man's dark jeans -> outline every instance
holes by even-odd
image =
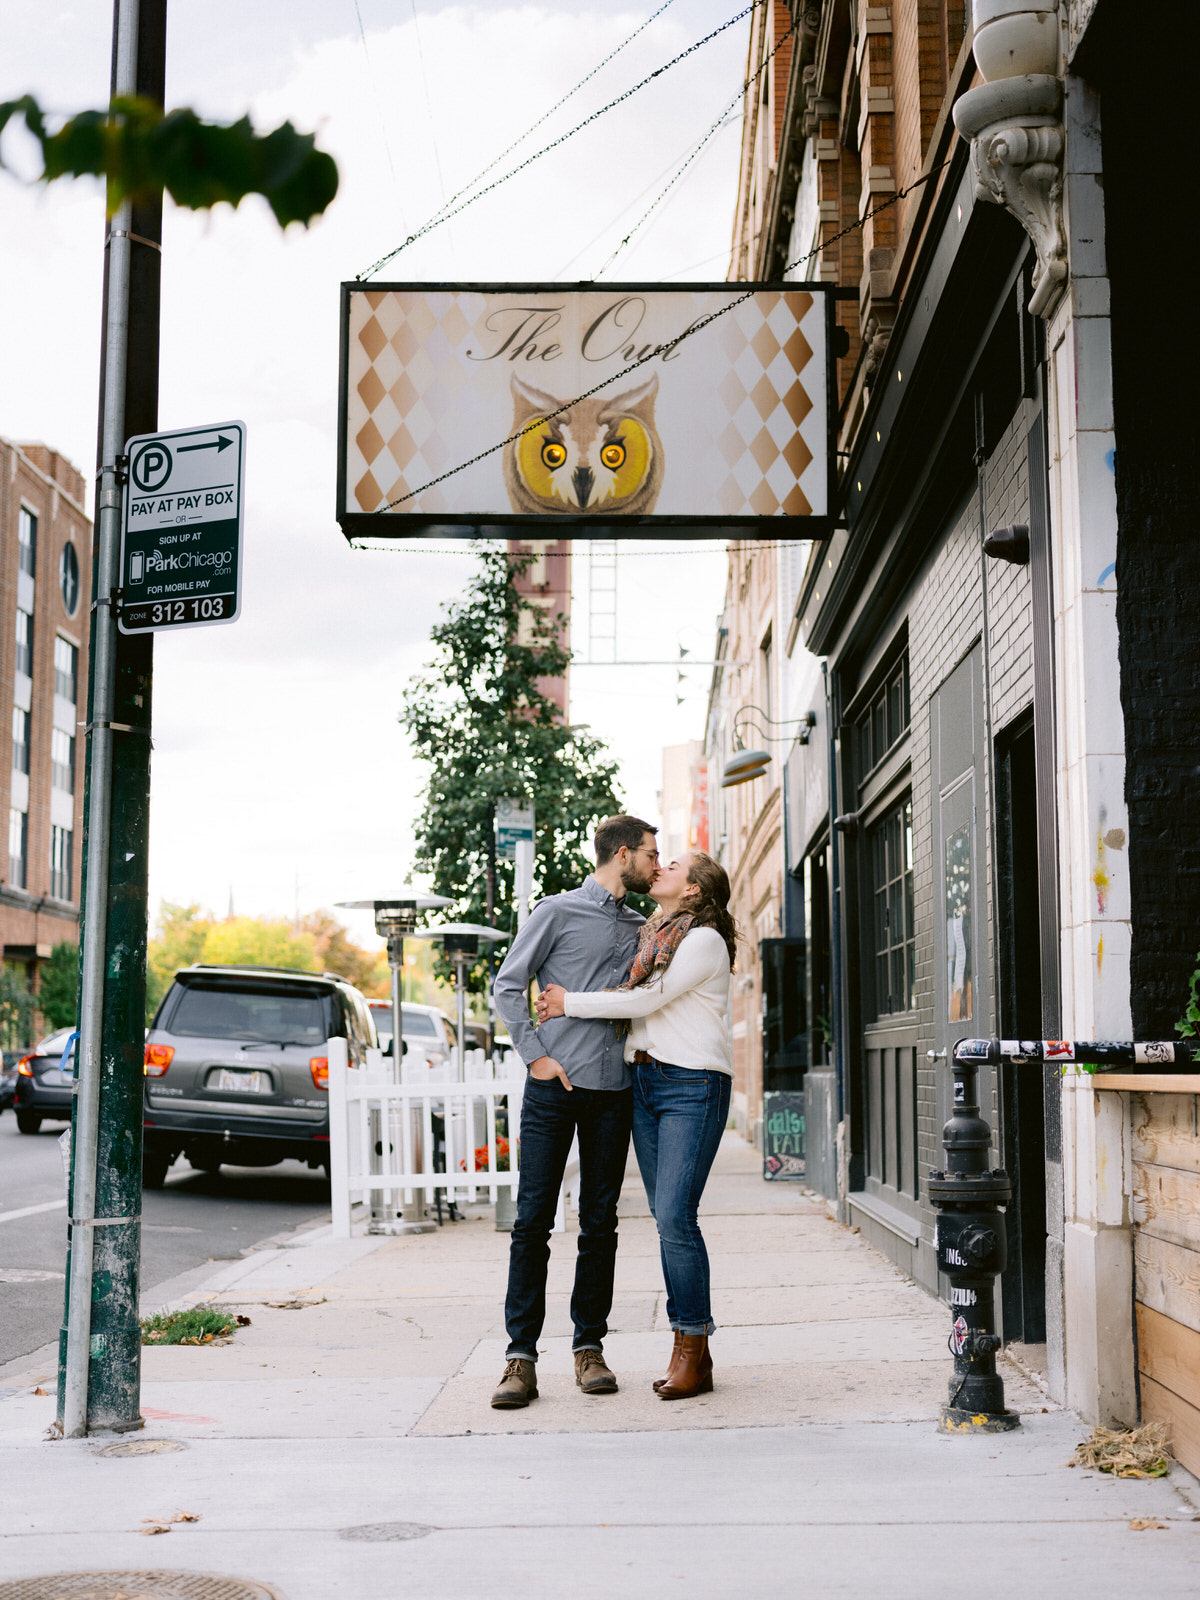
[[[549,1244],[559,1193],[573,1137],[578,1131],[580,1164],[579,1227],[575,1281],[570,1310],[574,1326],[573,1349],[601,1348],[612,1303],[617,1242],[617,1204],[626,1166],[632,1119],[632,1090],[565,1089],[560,1081],[528,1078],[521,1111],[520,1166],[517,1219],[511,1237],[509,1274],[505,1313],[510,1355],[535,1360],[544,1321]]]

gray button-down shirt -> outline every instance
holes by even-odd
[[[527,1065],[545,1055],[560,1062],[572,1084],[586,1089],[617,1090],[629,1087],[632,1078],[611,1022],[599,1019],[555,1018],[535,1027],[528,1013],[528,985],[535,976],[540,987],[553,982],[575,992],[615,987],[624,981],[636,947],[638,929],[646,919],[610,894],[590,875],[579,888],[540,901],[517,936],[494,982],[495,1007],[507,1026],[518,1054]]]

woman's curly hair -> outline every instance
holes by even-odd
[[[731,972],[735,964],[739,932],[735,920],[728,909],[731,892],[730,880],[724,867],[705,851],[695,850],[690,853],[687,882],[696,886],[698,893],[687,896],[681,908],[695,918],[694,926],[712,927],[723,937],[729,953]]]

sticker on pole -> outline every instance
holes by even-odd
[[[239,616],[245,445],[245,424],[238,422],[132,437],[127,443],[128,473],[122,527],[120,632],[132,634],[232,622]]]

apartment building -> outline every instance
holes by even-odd
[[[835,528],[811,546],[798,582],[785,546],[732,548],[723,640],[742,666],[715,673],[708,742],[723,850],[762,952],[775,903],[782,933],[805,947],[796,986],[806,1003],[809,1176],[863,1234],[934,1294],[940,1286],[924,1172],[940,1163],[950,1049],[963,1036],[1169,1039],[1182,1012],[1200,938],[1200,791],[1195,782],[1200,549],[1196,542],[1195,406],[1180,397],[1177,353],[1146,334],[1146,307],[1184,297],[1193,272],[1183,230],[1172,223],[1179,163],[1145,161],[1135,131],[1142,84],[1155,83],[1163,150],[1183,148],[1190,8],[1168,0],[1132,34],[1113,0],[799,1],[758,10],[750,36],[750,71],[793,29],[788,74],[746,100],[731,278],[820,281],[841,289],[835,375],[839,488]],[[1102,1149],[1108,1112],[1087,1076],[1002,1066],[980,1084],[995,1137],[993,1160],[1019,1177],[997,1310],[1005,1338],[1043,1352],[1051,1391],[1097,1421],[1130,1420],[1156,1394],[1149,1317],[1168,1318],[1135,1234],[1145,1222]],[[768,706],[761,662],[769,644],[781,727],[764,776],[722,792],[740,705]],[[1194,1295],[1170,1332],[1200,1355]],[[1169,1272],[1194,1283],[1196,1251],[1172,1238],[1155,1249],[1185,1251]],[[1171,1403],[1200,1441],[1200,1389]],[[1133,1283],[1140,1306],[1136,1353],[1128,1304]],[[811,711],[809,735],[787,723]]]
[[[20,974],[36,991],[38,968],[58,942],[77,939],[83,807],[83,744],[81,724],[85,714],[91,569],[91,524],[84,509],[85,479],[61,454],[44,445],[0,440],[0,640],[0,695],[11,710],[11,763],[0,763],[0,783],[7,786],[8,849],[0,875],[0,937],[5,965]]]

